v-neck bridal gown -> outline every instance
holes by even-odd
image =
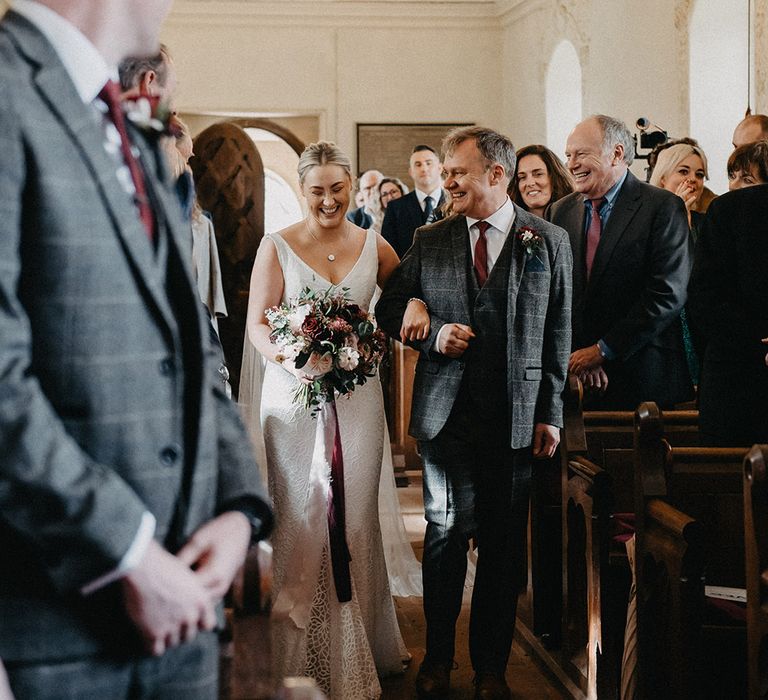
[[[283,614],[273,617],[273,655],[276,676],[305,675],[313,677],[332,700],[358,700],[381,697],[379,676],[402,672],[402,659],[408,656],[400,634],[389,586],[379,523],[378,493],[384,445],[385,419],[380,381],[372,379],[348,396],[335,401],[343,453],[346,514],[346,536],[351,555],[352,601],[339,604],[333,581],[328,548],[328,528],[324,511],[317,522],[308,522],[306,515],[317,419],[291,401],[298,380],[277,364],[267,361],[262,381],[260,412],[270,492],[275,504],[276,528],[273,536],[275,608],[283,607]],[[266,236],[275,245],[284,280],[283,303],[296,296],[303,288],[326,289],[332,285],[297,256],[279,233]],[[339,286],[347,288],[350,299],[363,308],[368,308],[376,287],[378,264],[376,234],[369,230],[361,255]],[[293,597],[286,612],[282,595],[298,574],[290,569],[298,548],[320,552],[316,583],[305,589],[304,602]],[[297,612],[303,605],[308,614]]]

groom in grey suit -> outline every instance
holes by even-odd
[[[562,416],[561,398],[570,347],[571,255],[566,232],[514,206],[505,193],[515,165],[515,148],[506,137],[481,127],[463,127],[450,132],[443,143],[445,187],[451,198],[454,216],[416,230],[414,243],[390,279],[375,310],[379,323],[396,338],[406,305],[411,298],[422,299],[428,309],[431,323],[427,339],[413,344],[420,350],[414,386],[410,433],[418,439],[424,463],[424,495],[427,524],[423,560],[424,604],[427,627],[427,651],[416,680],[420,698],[447,698],[454,652],[455,626],[461,605],[469,537],[476,536],[479,551],[470,622],[470,655],[476,674],[476,698],[510,698],[505,673],[514,630],[517,596],[523,585],[531,458],[551,457],[558,443]]]
[[[251,539],[268,533],[272,516],[245,433],[234,406],[214,382],[216,365],[190,271],[191,237],[181,218],[153,125],[133,126],[121,112],[116,66],[125,56],[155,54],[160,23],[170,7],[170,0],[15,0],[0,23],[0,464],[0,653],[16,698],[217,698],[218,639],[215,632],[217,607],[242,561]]]

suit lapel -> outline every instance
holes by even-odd
[[[509,231],[508,238],[502,250],[502,253],[507,246],[511,247],[508,289],[508,298],[510,303],[516,299],[517,293],[524,273],[525,265],[525,255],[521,254],[521,247],[517,237],[517,231],[524,227],[529,227],[535,231],[537,228],[536,224],[531,215],[520,207],[514,206],[516,214],[511,230]]]
[[[640,193],[636,187],[637,181],[633,175],[628,172],[624,183],[619,192],[607,223],[601,235],[589,281],[590,287],[598,279],[606,267],[616,246],[628,229],[631,222],[640,205]]]
[[[581,293],[586,285],[586,278],[584,240],[585,209],[582,195],[571,195],[570,200],[564,204],[565,210],[557,223],[568,232],[573,258],[573,280],[574,290]]]
[[[467,278],[469,268],[468,251],[468,230],[466,218],[458,215],[452,223],[451,236],[451,243],[453,251],[454,271],[456,278],[456,288],[461,290],[460,297],[464,312],[467,319],[471,318],[469,304],[469,281]]]
[[[128,256],[140,274],[138,275],[150,297],[169,326],[173,327],[173,316],[159,281],[153,257],[154,253],[138,216],[116,177],[116,165],[105,151],[100,130],[97,126],[97,116],[90,107],[82,102],[62,64],[46,40],[33,26],[12,12],[3,25],[17,40],[18,49],[40,67],[33,79],[41,96],[64,129],[68,132],[92,174],[114,226]]]
[[[413,231],[414,231],[421,226],[424,225],[423,218],[423,211],[421,210],[415,190],[408,195],[408,215],[413,223]]]

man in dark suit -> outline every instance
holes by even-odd
[[[454,650],[455,626],[460,609],[465,576],[468,539],[474,534],[479,546],[470,624],[470,654],[476,674],[476,697],[486,700],[510,698],[505,673],[514,630],[517,597],[525,582],[525,545],[532,457],[551,457],[558,442],[562,415],[561,397],[570,345],[571,254],[565,232],[514,206],[505,193],[515,165],[515,148],[507,138],[483,127],[465,127],[450,132],[443,143],[445,182],[456,215],[417,230],[413,244],[391,277],[376,308],[376,316],[387,332],[396,337],[409,298],[420,298],[429,309],[430,327],[427,339],[413,344],[420,350],[414,385],[410,432],[418,440],[424,463],[424,490],[427,525],[423,558],[424,606],[427,625],[427,653],[416,680],[420,698],[447,698]]]
[[[191,274],[189,242],[152,123],[133,124],[121,110],[116,66],[125,56],[156,53],[159,26],[170,5],[169,0],[137,4],[132,0],[16,0],[0,24],[0,371],[0,551],[3,555],[0,579],[0,651],[16,698],[145,697],[217,698],[216,608],[243,560],[250,538],[267,534],[272,516],[236,408],[214,382],[216,366]]]
[[[574,178],[576,191],[552,205],[549,220],[568,231],[573,255],[573,348],[568,369],[579,376],[590,391],[591,408],[634,410],[641,401],[655,401],[664,408],[693,398],[693,391],[684,349],[680,313],[685,302],[690,266],[689,230],[683,201],[674,194],[638,181],[628,170],[634,156],[634,145],[629,131],[622,121],[599,114],[580,123],[569,136],[566,147],[567,166]]]
[[[373,217],[370,210],[372,201],[374,197],[378,196],[378,187],[383,177],[382,173],[377,170],[367,170],[359,177],[358,186],[359,191],[363,196],[363,204],[357,208],[348,212],[346,218],[357,226],[366,229],[370,228],[373,222]]]
[[[389,203],[383,220],[381,234],[392,246],[401,259],[406,251],[410,248],[415,230],[421,226],[443,218],[441,208],[445,200],[441,177],[442,164],[437,153],[429,145],[417,145],[413,149],[409,162],[409,174],[413,180],[416,189],[402,197]]]
[[[765,230],[768,217],[768,185],[760,185],[722,195],[711,204],[699,233],[689,288],[688,312],[690,325],[704,346],[699,393],[700,427],[703,444],[718,446],[747,446],[768,442],[768,369],[766,365],[765,344],[768,333],[768,283],[765,270],[768,265],[768,237]]]

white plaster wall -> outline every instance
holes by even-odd
[[[263,115],[300,114],[317,116],[319,137],[336,141],[355,160],[357,122],[477,122],[501,129],[502,62],[500,58],[503,30],[495,20],[494,4],[458,5],[440,20],[444,7],[437,3],[433,12],[414,15],[408,8],[383,12],[359,11],[358,3],[345,3],[329,17],[326,8],[337,3],[285,3],[279,6],[257,2],[220,3],[191,0],[176,3],[163,31],[163,41],[169,45],[179,73],[178,107],[185,115],[212,111]],[[294,5],[300,5],[307,11],[299,17],[292,14]]]
[[[546,142],[545,97],[546,70],[554,48],[561,39],[568,39],[574,46],[581,60],[583,88],[583,114],[604,113],[623,119],[632,129],[638,116],[646,116],[669,131],[670,135],[681,136],[687,134],[687,57],[683,61],[675,18],[675,2],[668,0],[650,0],[640,3],[629,0],[543,0],[527,10],[509,13],[505,34],[505,64],[510,77],[506,82],[515,86],[514,92],[507,95],[503,107],[504,126],[519,145]],[[644,163],[633,166],[635,174],[642,175]]]
[[[688,22],[694,0],[513,0],[451,2],[407,0],[371,2],[311,2],[303,0],[176,0],[161,35],[175,56],[180,78],[178,105],[184,114],[223,113],[304,117],[303,137],[335,139],[354,159],[356,122],[480,122],[507,132],[518,145],[546,141],[544,87],[547,62],[555,45],[564,37],[573,43],[582,61],[584,114],[600,111],[618,116],[632,125],[638,116],[647,116],[676,136],[688,134]],[[768,111],[768,0],[753,0],[753,110]],[[739,8],[748,0],[721,0],[724,4]]]

